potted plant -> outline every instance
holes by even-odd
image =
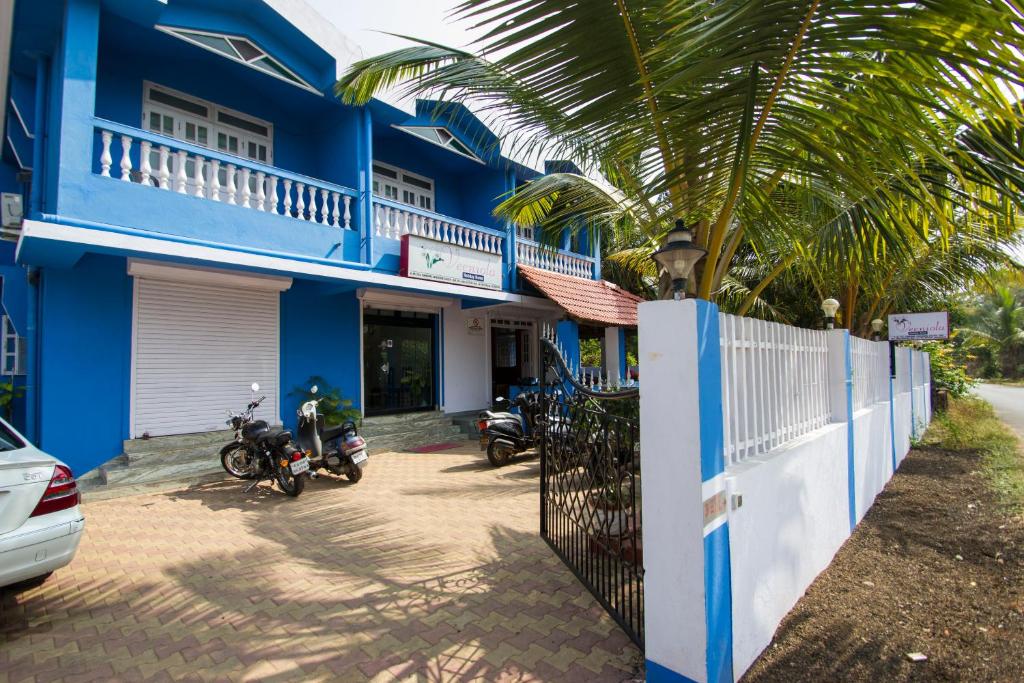
[[[617,538],[629,532],[633,505],[632,484],[625,480],[606,482],[589,495],[589,503],[592,513],[591,517],[592,521],[591,535],[596,538]]]

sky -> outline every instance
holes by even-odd
[[[417,37],[456,47],[465,47],[473,37],[465,30],[465,24],[458,24],[445,19],[450,10],[458,4],[458,0],[306,0],[309,4],[335,24],[339,29],[360,46],[367,57],[410,44],[398,38],[380,33],[384,32]]]

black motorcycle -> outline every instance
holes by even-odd
[[[253,398],[242,413],[230,415],[227,424],[235,430],[235,440],[222,448],[220,453],[222,466],[230,474],[238,478],[255,480],[245,491],[250,490],[263,480],[276,481],[283,492],[290,496],[298,496],[304,488],[305,479],[302,475],[310,470],[310,460],[292,444],[292,435],[289,431],[271,427],[265,420],[253,420],[254,411],[266,397]],[[259,390],[259,384],[252,384],[253,395]]]
[[[353,484],[361,480],[363,472],[368,463],[368,455],[364,439],[358,435],[355,423],[351,420],[336,426],[325,427],[323,415],[318,413],[319,403],[316,399],[304,402],[298,411],[297,443],[299,447],[309,459],[313,473],[322,467],[333,474],[346,476]],[[315,385],[309,390],[315,395],[319,388]]]
[[[542,409],[539,392],[525,392],[518,395],[511,403],[506,399],[500,397],[495,400],[495,409],[482,411],[478,417],[477,426],[480,432],[480,448],[487,451],[487,460],[495,467],[504,466],[514,456],[536,447],[539,443],[538,418]],[[518,408],[518,413],[509,412],[512,406]]]

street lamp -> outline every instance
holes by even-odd
[[[668,273],[672,281],[673,300],[684,300],[687,281],[696,263],[708,252],[704,249],[694,245],[692,232],[682,220],[677,220],[674,228],[668,233],[664,246],[652,254],[652,258]]]
[[[840,305],[838,301],[832,298],[824,300],[821,304],[821,310],[823,311],[825,318],[825,325],[827,330],[831,330],[834,329],[835,317]]]
[[[871,322],[871,327],[873,331],[873,341],[880,341],[881,337],[881,331],[884,324],[883,320],[875,318]]]

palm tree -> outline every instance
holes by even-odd
[[[568,217],[583,217],[610,234],[605,241],[625,245],[616,263],[637,265],[658,245],[675,217],[697,225],[697,240],[710,251],[692,281],[701,298],[739,299],[745,286],[729,272],[745,250],[763,254],[765,245],[789,241],[788,264],[774,264],[773,280],[801,256],[827,253],[832,261],[853,269],[871,252],[911,258],[924,236],[937,231],[941,242],[972,221],[953,221],[951,217],[998,214],[1011,225],[1024,175],[1024,153],[1015,132],[1021,130],[1022,108],[1006,97],[1006,84],[1021,85],[1020,13],[1011,2],[998,0],[938,0],[928,3],[882,3],[860,0],[779,0],[774,2],[673,0],[465,0],[453,14],[484,29],[483,38],[466,50],[425,42],[359,62],[337,83],[336,92],[347,102],[364,103],[383,89],[398,86],[403,95],[429,94],[472,106],[495,122],[506,146],[524,155],[542,152],[571,160],[604,183],[582,175],[555,174],[538,179],[499,206],[500,213],[517,222],[560,229]],[[764,303],[747,283],[748,309]]]
[[[1000,284],[994,284],[988,294],[983,296],[970,316],[972,326],[961,328],[960,332],[966,339],[967,346],[984,347],[999,358],[1003,377],[1010,378],[1019,376],[1024,346],[1024,291]]]

